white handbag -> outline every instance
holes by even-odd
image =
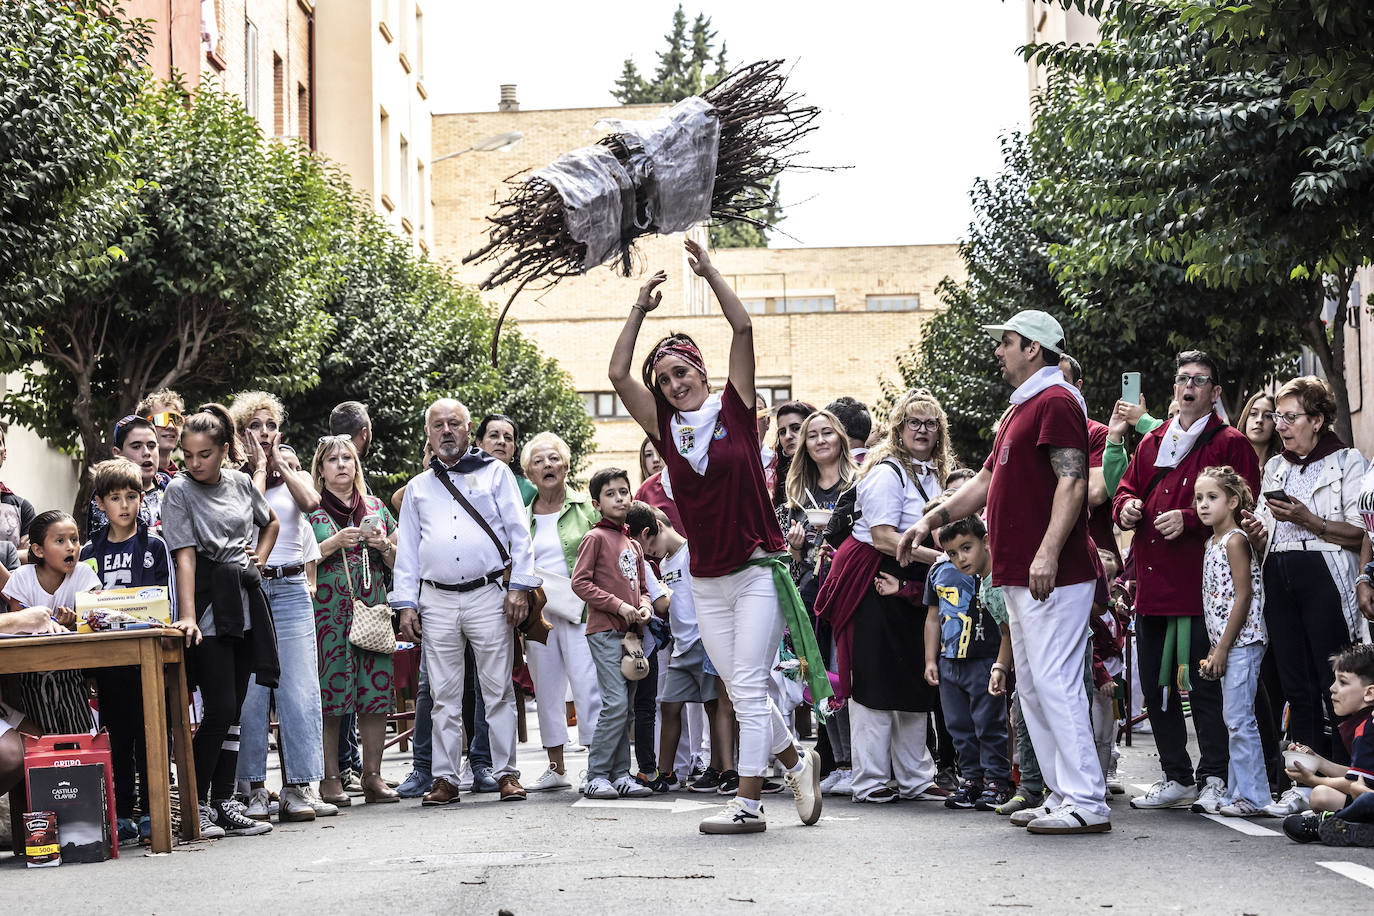
[[[571,577],[537,567],[534,573],[542,579],[547,600],[544,609],[546,616],[551,615],[574,624],[580,624],[583,618],[584,602],[572,591]]]

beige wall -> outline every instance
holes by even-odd
[[[11,490],[29,500],[38,512],[56,508],[70,511],[76,494],[78,462],[54,448],[44,439],[28,428],[12,425],[6,438],[7,456],[0,473],[0,478]],[[24,384],[21,374],[15,373],[0,377],[0,393],[17,390]]]

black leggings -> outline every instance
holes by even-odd
[[[210,636],[192,649],[195,677],[202,696],[203,711],[200,725],[192,741],[198,790],[202,800],[224,800],[230,798],[234,792],[239,744],[239,726],[241,709],[247,692],[252,666],[253,652],[249,636],[246,632],[243,638]]]
[[[1265,606],[1264,611],[1270,644],[1289,711],[1289,735],[1292,741],[1309,746],[1317,753],[1340,764],[1349,761],[1342,742],[1331,740],[1336,719],[1330,704],[1329,689],[1334,677],[1328,658],[1351,642],[1339,591],[1320,552],[1290,551],[1270,554],[1264,565]]]
[[[639,771],[651,777],[657,767],[656,754],[655,727],[657,706],[659,651],[657,646],[655,651],[648,656],[649,670],[646,676],[635,685],[633,700],[634,734],[635,752]],[[672,760],[664,762],[671,768],[673,764]]]

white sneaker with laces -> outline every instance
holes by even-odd
[[[853,796],[853,784],[854,774],[852,769],[845,769],[840,771],[841,778],[834,788],[833,794],[840,796]]]
[[[251,790],[248,796],[248,801],[245,812],[248,817],[260,821],[270,821],[269,806],[270,799],[268,790],[264,787]]]
[[[314,785],[305,785],[303,791],[306,801],[315,812],[316,817],[338,816],[339,810],[337,806],[322,799]]]
[[[1124,794],[1125,790],[1124,786],[1121,781],[1118,771],[1119,754],[1113,747],[1106,776],[1106,786],[1110,794],[1117,795]]]
[[[1034,807],[1024,808],[1011,814],[1009,818],[1011,824],[1018,827],[1026,827],[1032,822],[1040,817],[1046,816],[1051,813],[1050,809],[1044,805],[1039,805]]]
[[[619,797],[643,797],[653,795],[653,790],[639,782],[629,775],[625,775],[616,780],[613,784],[613,788]]]
[[[313,821],[316,817],[316,813],[308,798],[302,786],[286,785],[279,794],[280,811],[279,820],[283,822],[302,822]]]
[[[550,763],[541,776],[531,784],[525,787],[527,792],[536,792],[556,790],[571,788],[571,782],[567,775],[558,773],[555,765]]]
[[[1155,809],[1189,807],[1198,797],[1196,786],[1185,786],[1175,780],[1161,779],[1153,784],[1144,795],[1131,800],[1130,807],[1137,809]]]
[[[1197,796],[1197,800],[1190,806],[1190,810],[1195,813],[1218,814],[1227,794],[1227,788],[1225,782],[1217,777],[1207,777],[1204,781],[1202,789]]]
[[[1278,801],[1264,807],[1262,812],[1271,817],[1281,818],[1311,810],[1308,795],[1295,785],[1283,793]]]
[[[841,771],[838,769],[834,769],[824,778],[820,781],[820,790],[823,795],[833,795],[835,786],[839,781],[841,777]]]
[[[801,767],[794,772],[783,773],[783,781],[793,793],[799,817],[804,825],[814,825],[819,819],[822,808],[822,798],[819,782],[820,761],[817,752],[813,749],[805,752],[802,756]]]
[[[199,805],[200,833],[201,840],[225,838],[225,831],[214,822],[210,806],[203,804]]]
[[[754,833],[766,831],[766,822],[762,805],[756,813],[749,810],[744,801],[737,797],[731,797],[721,812],[708,816],[700,822],[699,829],[701,833],[717,835]]]
[[[1245,798],[1238,798],[1233,801],[1222,806],[1218,812],[1222,815],[1228,817],[1257,817],[1263,815],[1263,810]]]
[[[474,781],[474,775],[471,767],[470,758],[464,756],[458,777],[460,792],[471,792]]]
[[[1110,832],[1111,828],[1109,817],[1090,812],[1071,804],[1066,804],[1030,822],[1026,828],[1028,832],[1036,834],[1061,835]]]
[[[593,799],[618,799],[620,795],[610,781],[603,777],[598,777],[587,780],[584,790],[585,797]]]

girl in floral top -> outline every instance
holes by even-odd
[[[1261,815],[1270,795],[1255,713],[1256,686],[1267,639],[1262,613],[1263,589],[1258,560],[1238,522],[1239,514],[1253,505],[1253,497],[1245,480],[1230,466],[1206,468],[1195,484],[1194,503],[1199,520],[1215,532],[1206,542],[1202,579],[1204,616],[1212,651],[1199,669],[1203,677],[1222,680],[1223,716],[1229,735],[1230,756],[1227,795],[1219,813],[1229,816],[1252,817]]]

